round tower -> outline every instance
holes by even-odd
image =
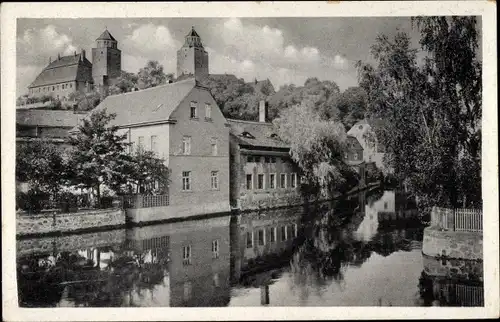
[[[107,29],[96,39],[96,47],[92,49],[92,74],[94,81],[94,86],[101,88],[107,88],[114,79],[120,77],[121,73],[121,50],[118,49],[118,43]]]

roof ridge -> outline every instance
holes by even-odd
[[[109,97],[117,97],[124,96],[128,94],[132,94],[140,92],[143,93],[143,92],[152,90],[166,87],[183,83],[188,83],[186,82],[191,81],[192,82],[196,80],[194,78],[191,78],[180,81],[171,83],[169,83],[160,85],[136,91],[127,92],[114,95],[110,95],[106,97],[106,99]]]
[[[258,121],[242,120],[236,119],[226,118],[228,122],[229,121],[245,123],[253,124],[268,125],[272,126],[275,125],[271,122],[262,122]]]

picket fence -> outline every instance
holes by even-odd
[[[431,222],[433,226],[441,228],[441,229],[457,231],[482,232],[483,230],[483,221],[482,210],[478,209],[452,209],[436,207],[433,207],[431,214]]]

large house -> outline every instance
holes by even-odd
[[[291,147],[280,139],[273,124],[266,121],[266,107],[265,102],[261,101],[259,107],[259,121],[228,120],[231,127],[230,142],[231,167],[230,171],[231,201],[232,206],[244,210],[288,205],[298,203],[298,192],[299,180],[297,166],[292,162],[289,152]]]
[[[94,85],[98,88],[109,85],[110,82],[121,75],[121,51],[117,48],[118,42],[106,29],[96,40],[96,47],[92,49],[92,63],[87,59],[85,49],[78,54],[75,51],[73,55],[63,56],[58,55],[56,60],[49,59],[49,63],[28,87],[30,96],[36,97],[47,96],[62,100],[66,99],[71,94],[77,92],[88,92],[94,89]]]
[[[170,171],[169,200],[168,211],[152,210],[148,213],[139,214],[131,221],[147,221],[189,216],[229,211],[229,128],[227,122],[208,89],[199,85],[195,78],[142,90],[107,97],[94,110],[105,110],[109,113],[116,113],[116,118],[110,123],[119,127],[121,133],[126,133],[128,142],[131,143],[131,150],[142,148],[154,151],[159,157],[164,159]]]

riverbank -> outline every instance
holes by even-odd
[[[30,236],[35,236],[57,234],[65,232],[70,232],[74,233],[78,232],[99,230],[124,227],[126,223],[125,210],[117,208],[111,208],[113,209],[84,210],[74,213],[55,213],[30,214],[16,213],[16,235],[25,237]]]

